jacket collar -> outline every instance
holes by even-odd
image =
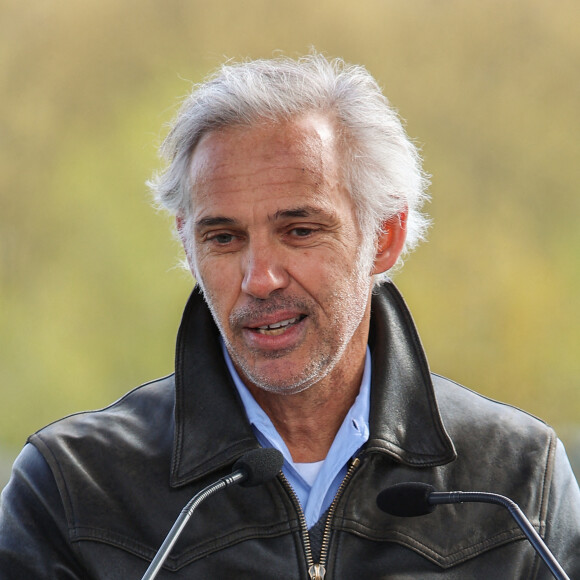
[[[365,450],[384,453],[405,464],[424,467],[444,464],[455,459],[455,451],[441,421],[425,356],[409,312],[401,296],[392,283],[387,281],[373,296],[369,342],[372,354],[372,371],[370,437]],[[176,383],[175,432],[171,471],[171,486],[180,486],[231,465],[239,456],[258,446],[224,361],[219,340],[219,333],[200,291],[196,287],[187,303],[177,338],[175,378]]]
[[[452,442],[444,427],[437,404],[427,360],[411,315],[400,293],[392,282],[386,281],[373,296],[371,307],[371,327],[369,341],[372,358],[371,407],[370,416],[370,437],[365,449],[385,452],[401,463],[419,467],[430,467],[448,463],[456,458],[456,453]]]

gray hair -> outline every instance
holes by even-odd
[[[429,220],[420,210],[427,197],[428,178],[423,172],[418,150],[408,137],[396,112],[391,106],[375,80],[364,67],[346,64],[342,59],[329,60],[321,54],[314,53],[296,60],[287,57],[226,64],[205,82],[196,86],[190,96],[186,98],[160,150],[168,166],[148,183],[159,206],[181,217],[187,222],[192,212],[192,194],[188,168],[194,148],[204,134],[228,126],[250,126],[263,122],[275,122],[290,119],[312,111],[329,115],[337,124],[342,148],[345,183],[354,201],[358,220],[365,242],[360,250],[366,252],[375,247],[376,238],[386,220],[407,210],[407,235],[404,248],[397,264],[424,239]],[[376,276],[375,282],[380,282],[387,274]]]

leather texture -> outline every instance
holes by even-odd
[[[491,491],[514,499],[545,539],[571,578],[580,578],[580,492],[564,451],[551,428],[520,410],[485,398],[430,371],[410,314],[393,283],[385,283],[373,297],[371,323],[372,377],[370,439],[359,455],[360,463],[341,495],[333,519],[325,579],[381,578],[398,579],[473,578],[546,579],[552,577],[505,509],[487,504],[440,505],[434,513],[419,518],[396,518],[377,509],[375,498],[384,487],[403,481],[426,481],[439,490]],[[0,577],[7,580],[36,579],[140,579],[183,506],[198,491],[227,472],[243,453],[258,446],[223,361],[217,330],[201,295],[195,289],[185,310],[178,337],[175,374],[137,388],[106,409],[69,416],[33,434],[15,464],[12,479],[3,493],[0,515]],[[253,488],[232,487],[211,497],[197,509],[157,578],[248,578],[307,579],[308,575],[298,510],[281,478]]]

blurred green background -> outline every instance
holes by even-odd
[[[524,408],[555,426],[567,445],[578,474],[580,465],[580,306],[580,203],[577,189],[580,184],[580,4],[575,0],[475,1],[461,0],[294,0],[290,1],[66,0],[3,0],[0,11],[0,455],[9,463],[31,432],[68,413],[105,405],[139,383],[172,372],[174,341],[181,311],[193,283],[179,267],[179,249],[171,234],[171,219],[152,210],[144,182],[159,165],[156,151],[181,96],[227,57],[270,57],[278,50],[295,57],[311,48],[367,66],[406,121],[408,131],[422,146],[426,169],[432,176],[430,212],[434,220],[429,242],[410,258],[397,280],[413,311],[433,369],[488,395]]]

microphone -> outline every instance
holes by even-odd
[[[231,474],[224,476],[200,491],[185,505],[141,580],[151,580],[155,578],[197,506],[214,493],[236,483],[246,487],[257,486],[275,477],[282,468],[283,456],[278,450],[271,448],[260,448],[248,452],[236,461]]]
[[[479,502],[496,504],[506,507],[536,551],[551,571],[553,576],[559,580],[570,580],[545,543],[516,503],[504,496],[495,493],[454,491],[450,492],[440,492],[434,491],[434,487],[428,484],[419,482],[409,482],[396,484],[380,492],[377,497],[377,506],[383,511],[391,515],[402,517],[413,517],[425,515],[434,511],[437,505],[444,504]]]

